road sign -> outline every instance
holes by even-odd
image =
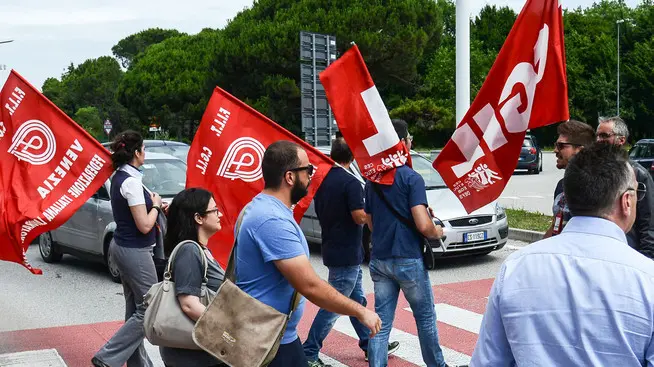
[[[104,121],[104,130],[107,135],[109,135],[111,133],[113,126],[110,120],[108,120],[108,119]]]
[[[149,131],[152,132],[159,132],[161,131],[161,127],[155,124],[151,124],[149,128]]]

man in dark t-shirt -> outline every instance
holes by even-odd
[[[366,215],[363,209],[364,204],[362,183],[348,170],[353,160],[353,155],[343,138],[337,138],[332,142],[331,157],[337,164],[328,172],[314,198],[315,208],[321,227],[323,264],[329,268],[329,283],[338,291],[365,306],[367,302],[362,287],[362,271],[360,266],[364,256],[362,244],[362,226],[366,221]],[[340,315],[321,309],[314,320],[303,347],[310,367],[317,366],[326,366],[319,358],[319,352],[326,337]],[[368,329],[355,318],[349,318],[359,338],[359,345],[367,358],[368,340]],[[399,346],[398,342],[389,343],[389,353],[394,352]]]

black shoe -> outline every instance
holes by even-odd
[[[110,367],[109,365],[103,362],[96,357],[93,357],[91,361],[92,365],[95,367]]]
[[[396,341],[394,341],[388,344],[388,355],[390,355],[397,351],[399,349],[400,343]],[[367,350],[364,352],[365,356],[365,361],[368,361],[368,352]]]
[[[447,364],[444,366],[449,367],[467,367],[470,365],[451,365]]]

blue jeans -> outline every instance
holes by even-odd
[[[424,267],[422,259],[393,258],[384,260],[376,259],[371,260],[369,266],[372,279],[374,283],[375,303],[375,309],[382,322],[381,331],[370,340],[369,351],[369,366],[374,367],[386,367],[388,363],[387,347],[398,301],[399,291],[402,290],[411,308],[416,322],[423,360],[428,367],[445,367],[445,361],[439,344],[433,293],[428,274]]]
[[[367,301],[363,292],[362,283],[362,271],[360,265],[355,266],[337,267],[329,267],[329,275],[328,280],[329,284],[342,294],[366,307]],[[327,336],[336,321],[341,315],[320,309],[313,322],[306,340],[303,346],[305,355],[309,361],[316,361],[324,340]],[[362,350],[366,351],[368,347],[369,337],[369,329],[362,324],[358,319],[350,316],[350,320],[359,338],[359,345]]]

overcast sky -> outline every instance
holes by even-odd
[[[221,28],[242,9],[251,6],[253,0],[186,0],[181,2],[176,0],[34,0],[28,1],[2,0],[0,4],[0,41],[14,39],[14,43],[0,44],[0,85],[4,83],[10,69],[14,68],[39,89],[48,77],[59,77],[71,62],[77,65],[88,59],[111,54],[111,47],[124,37],[152,27],[170,28],[191,34],[197,33],[204,28]],[[485,4],[508,5],[518,13],[524,4],[525,0],[470,0],[472,14],[476,15]],[[588,7],[594,0],[561,0],[564,7]],[[629,6],[635,6],[641,0],[625,0]],[[7,71],[3,71],[1,65],[6,65]]]

